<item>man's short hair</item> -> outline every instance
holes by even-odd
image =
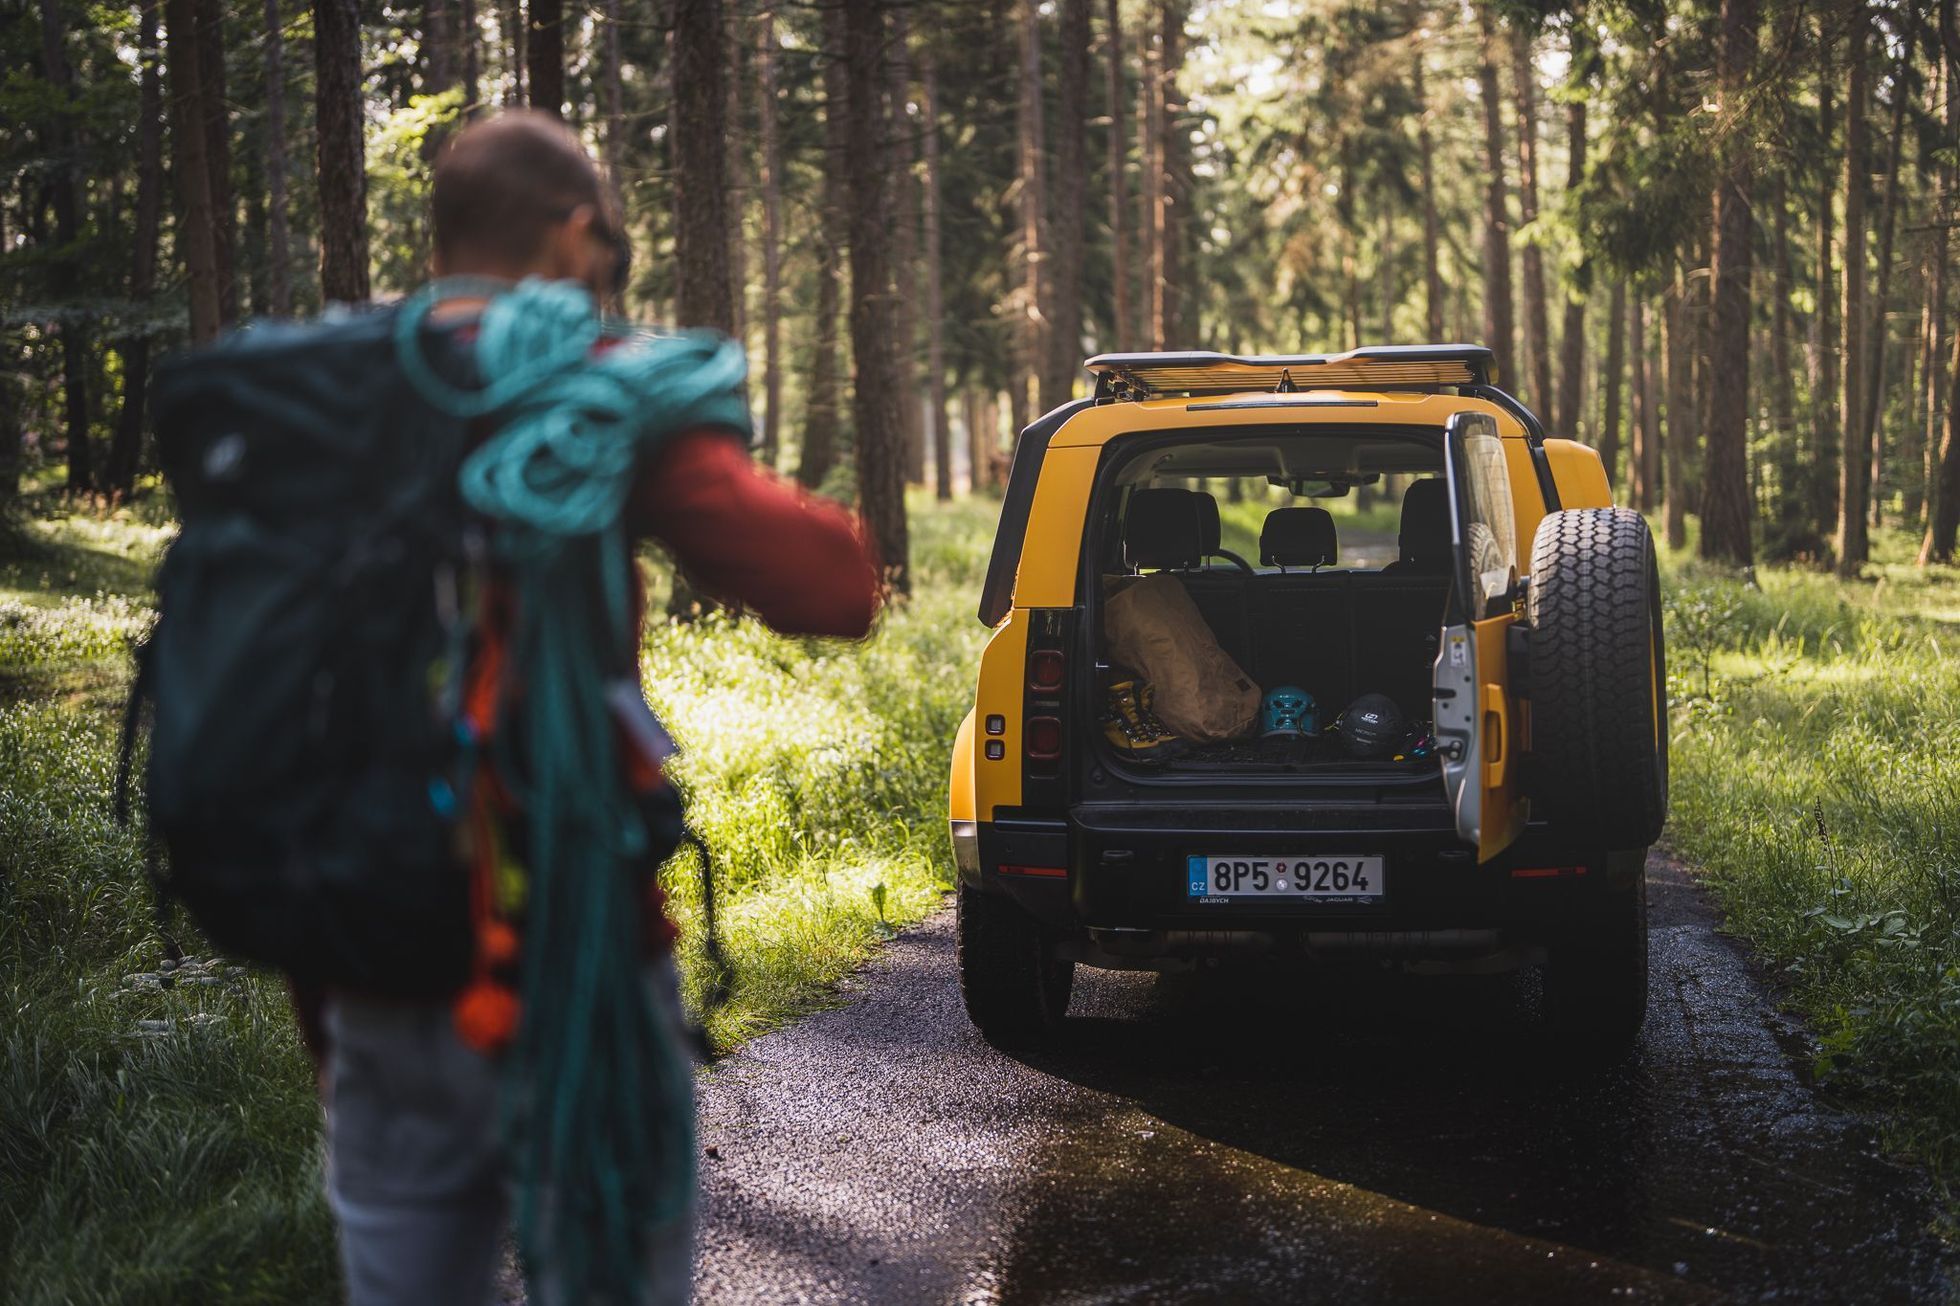
[[[451,138],[435,161],[432,188],[433,241],[436,252],[449,260],[472,257],[519,265],[537,254],[549,229],[586,204],[595,209],[598,231],[618,247],[624,247],[617,215],[593,162],[571,130],[554,117],[532,110],[512,110],[469,124]]]

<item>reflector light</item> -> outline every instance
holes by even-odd
[[[1058,718],[1049,716],[1030,717],[1026,725],[1026,754],[1030,759],[1051,760],[1060,757],[1062,745],[1062,728]]]
[[[1033,652],[1029,658],[1029,689],[1041,693],[1051,693],[1062,689],[1065,672],[1065,657],[1059,649],[1041,649]]]
[[[999,867],[999,873],[1007,875],[1017,875],[1050,878],[1065,878],[1068,872],[1066,867],[1054,867],[1004,864]]]
[[[984,726],[986,734],[990,736],[999,736],[1005,734],[1005,717],[1000,714],[990,714],[985,719]]]
[[[1004,756],[1004,743],[999,740],[989,740],[985,746],[985,755],[988,760],[1002,760]]]

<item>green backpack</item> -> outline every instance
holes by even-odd
[[[169,852],[165,893],[185,905],[218,948],[312,982],[399,996],[443,995],[467,976],[471,944],[465,871],[453,845],[458,746],[444,689],[463,649],[459,599],[483,538],[457,487],[470,424],[427,401],[397,361],[397,310],[379,308],[306,324],[259,324],[167,362],[158,373],[155,416],[159,457],[183,522],[157,577],[159,620],[140,657],[130,723],[145,700],[154,704],[146,787],[151,826]],[[460,386],[472,384],[473,359],[443,328],[421,327],[421,347],[431,366]]]

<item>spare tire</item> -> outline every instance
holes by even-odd
[[[1536,815],[1615,849],[1644,848],[1657,838],[1667,816],[1668,744],[1664,642],[1657,558],[1649,527],[1639,513],[1626,508],[1588,508],[1549,513],[1534,534],[1528,595],[1531,764],[1529,787]]]

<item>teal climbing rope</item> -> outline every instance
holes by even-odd
[[[460,488],[466,503],[496,523],[497,550],[514,583],[517,615],[511,646],[521,690],[515,704],[520,755],[507,760],[520,785],[528,869],[518,1032],[505,1064],[505,1130],[517,1192],[515,1230],[528,1272],[550,1283],[535,1299],[632,1302],[643,1284],[645,1231],[683,1215],[694,1187],[691,1082],[684,1049],[658,1015],[647,987],[634,866],[643,864],[650,840],[620,773],[608,688],[638,674],[624,510],[638,470],[664,438],[693,427],[750,428],[743,350],[714,332],[621,335],[603,323],[589,295],[575,284],[527,280],[513,287],[443,281],[426,287],[402,306],[396,350],[411,380],[429,402],[458,417],[484,418],[493,431],[461,467]],[[474,361],[481,388],[459,388],[439,378],[423,356],[421,331],[436,303],[466,297],[488,298],[475,327]]]

